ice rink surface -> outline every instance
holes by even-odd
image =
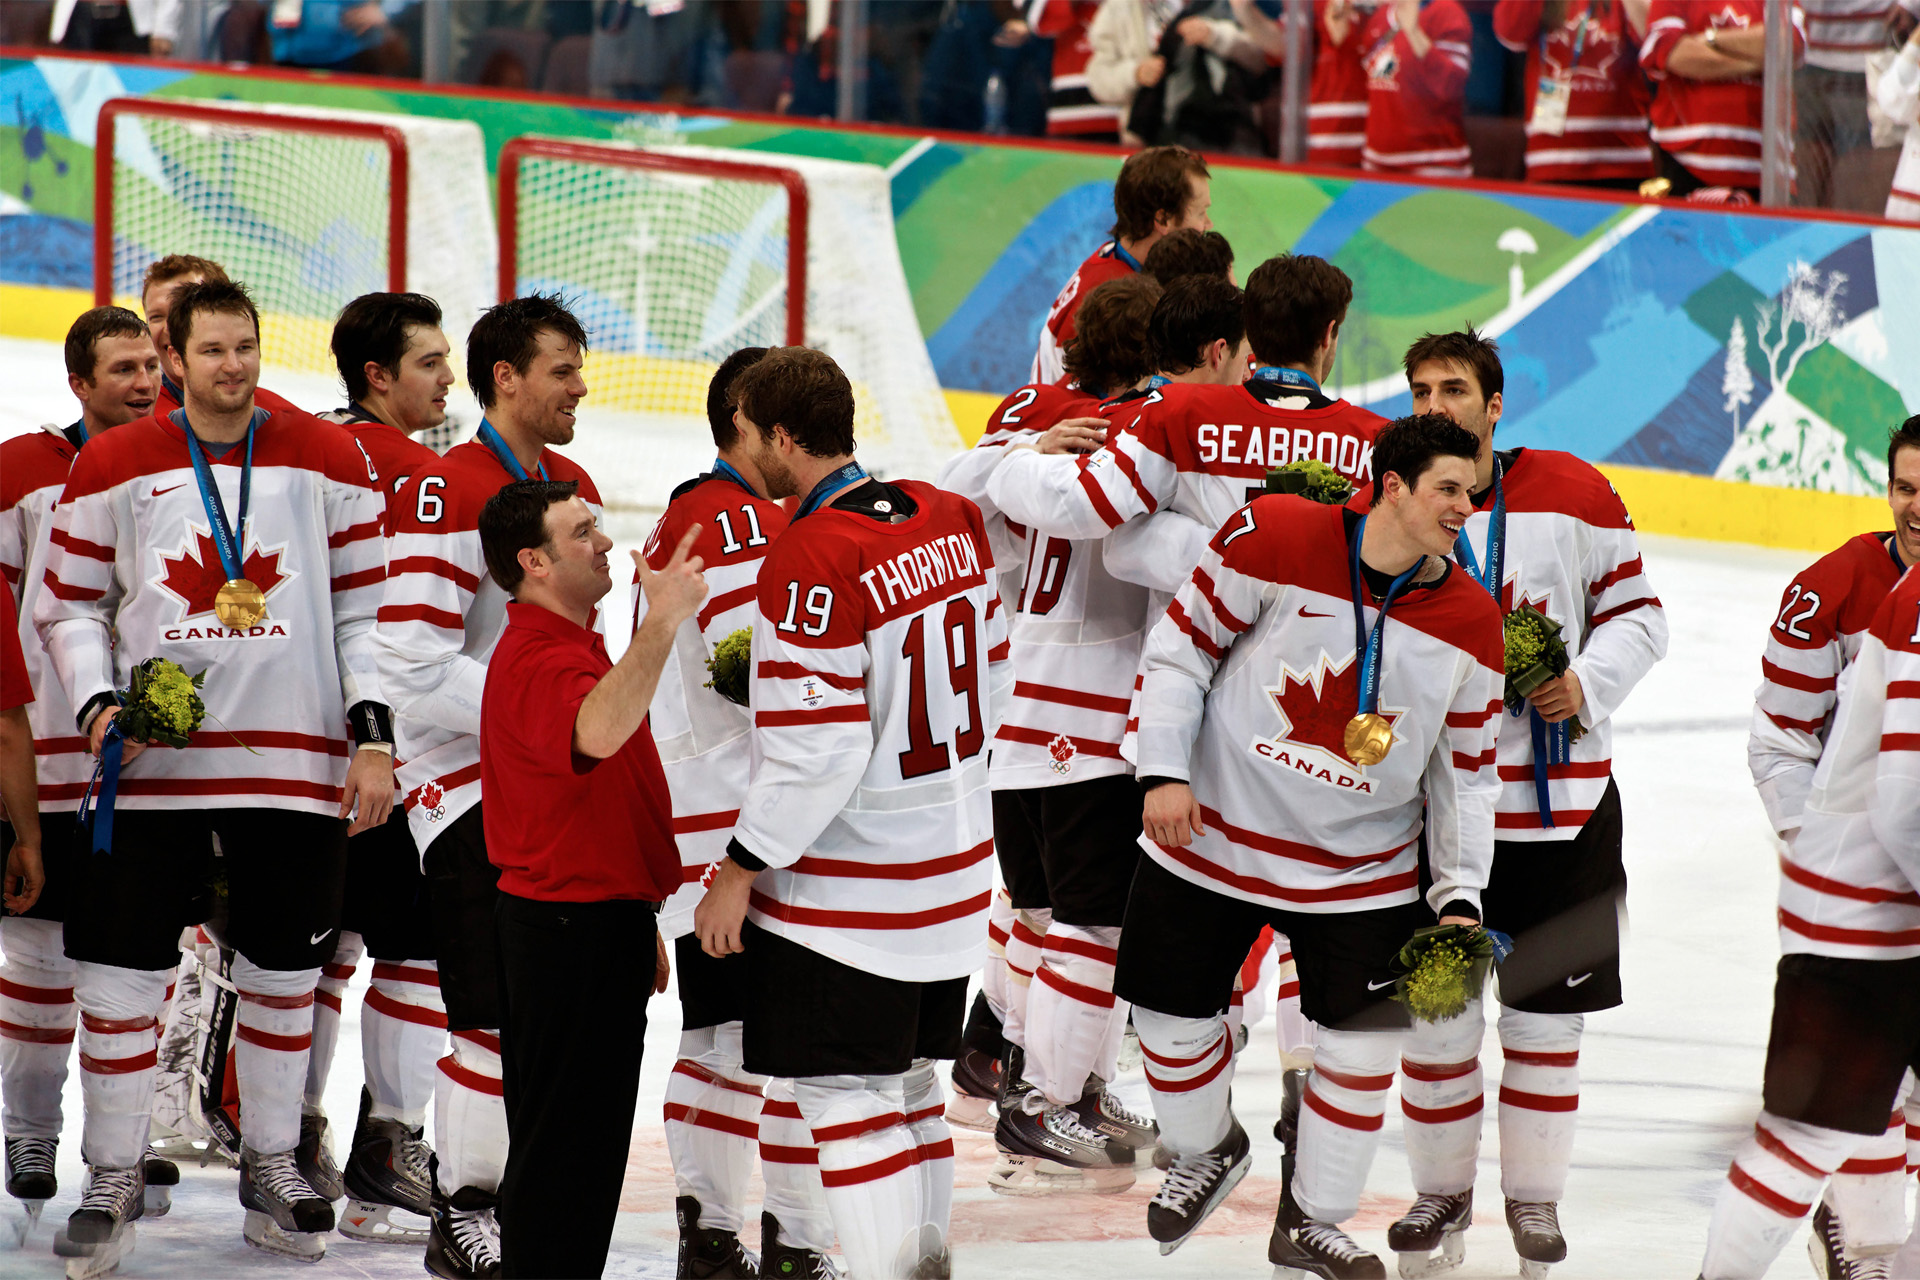
[[[1709,1212],[1732,1152],[1755,1120],[1778,942],[1773,920],[1777,870],[1771,835],[1747,773],[1745,743],[1763,638],[1787,580],[1814,555],[1648,536],[1642,540],[1650,578],[1666,606],[1672,633],[1670,651],[1616,717],[1615,766],[1625,810],[1630,926],[1624,964],[1626,1006],[1588,1018],[1574,1171],[1560,1214],[1571,1256],[1551,1272],[1557,1280],[1621,1280],[1696,1274]],[[1255,1142],[1252,1173],[1181,1251],[1162,1259],[1145,1236],[1144,1210],[1159,1176],[1150,1170],[1125,1194],[1014,1200],[986,1191],[992,1139],[955,1129],[958,1166],[953,1231],[956,1275],[967,1277],[1201,1277],[1269,1274],[1265,1248],[1277,1199],[1280,1152],[1270,1132],[1281,1094],[1272,1020],[1263,1022],[1237,1065],[1234,1107]],[[271,1270],[287,1276],[420,1276],[420,1251],[331,1238],[326,1259],[310,1268],[245,1247],[233,1170],[186,1167],[169,1217],[139,1224],[137,1246],[121,1275],[186,1280]],[[661,1102],[678,1035],[678,1006],[671,994],[652,1000],[640,1105],[631,1137],[627,1181],[607,1275],[670,1277],[674,1263],[673,1181],[661,1130]],[[52,345],[0,340],[0,370],[11,393],[0,413],[0,437],[74,414]],[[21,1253],[0,1254],[0,1278],[57,1277],[62,1265],[51,1253],[52,1227],[76,1207],[81,1181],[78,1070],[67,1087],[68,1135],[59,1157],[60,1193]],[[1496,1108],[1489,1102],[1476,1215],[1461,1280],[1518,1273],[1501,1214]],[[1353,1235],[1386,1258],[1385,1229],[1414,1195],[1400,1139],[1399,1106],[1390,1102],[1383,1141]],[[363,961],[350,996],[327,1100],[340,1159],[361,1085],[356,1014],[370,966]],[[645,517],[615,517],[616,581],[651,525]],[[1768,1275],[1807,1276],[1804,1229]],[[624,588],[608,601],[609,635],[618,647],[631,615]],[[623,1140],[596,1115],[580,1115],[581,1144]],[[1118,1088],[1136,1109],[1148,1111],[1144,1081],[1134,1072]],[[1501,1066],[1491,1027],[1483,1055],[1491,1094]]]

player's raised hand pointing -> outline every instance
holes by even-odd
[[[653,571],[640,551],[632,552],[637,577],[646,599],[649,614],[660,614],[664,623],[671,627],[695,613],[708,594],[708,587],[702,574],[703,562],[702,557],[690,555],[690,551],[700,532],[697,526],[688,530],[666,565],[659,571]]]

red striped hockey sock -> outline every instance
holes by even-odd
[[[371,1097],[370,1116],[395,1120],[411,1129],[422,1127],[439,1075],[437,1063],[447,1047],[445,1006],[440,991],[437,964],[433,961],[411,960],[403,962],[376,961],[361,1013],[362,1057],[366,1083]]]
[[[699,1226],[738,1233],[745,1222],[747,1193],[760,1132],[764,1078],[747,1073],[741,1063],[742,1024],[736,1020],[713,1027],[683,1030],[678,1058],[669,1077],[664,1101],[665,1133],[679,1195],[696,1197],[701,1205]]]
[[[1862,1137],[1789,1120],[1761,1111],[1754,1133],[1738,1151],[1714,1205],[1702,1269],[1703,1280],[1745,1280],[1762,1276],[1811,1209],[1824,1181],[1857,1147]]]
[[[294,1151],[299,1141],[302,1094],[306,1083],[314,1022],[315,993],[320,969],[272,970],[262,968],[241,955],[233,966],[233,979],[240,996],[236,1020],[234,1059],[241,1104],[241,1129],[248,1147],[264,1155]]]
[[[1232,1126],[1229,1102],[1233,1070],[1232,1040],[1224,1017],[1185,1018],[1134,1006],[1133,1019],[1144,1058],[1144,1067],[1162,1145],[1176,1155],[1198,1156],[1224,1142]]]
[[[916,1163],[919,1144],[905,1119],[904,1077],[839,1075],[795,1080],[796,1100],[817,1141],[825,1197],[850,1273],[855,1277],[908,1275],[918,1261],[922,1221],[922,1186]]]
[[[1848,1254],[1869,1257],[1894,1251],[1906,1238],[1906,1169],[1904,1112],[1894,1110],[1886,1133],[1863,1139],[1829,1181],[1824,1195],[1839,1219]]]
[[[497,1191],[507,1157],[508,1137],[504,1106],[499,1034],[497,1030],[460,1030],[451,1033],[451,1053],[440,1059],[434,1119],[439,1186],[450,1194],[468,1186],[485,1191]]]
[[[74,997],[75,965],[63,953],[63,927],[60,922],[8,917],[0,921],[0,951],[4,951],[4,963],[0,963],[0,1103],[4,1108],[4,1134],[9,1137],[59,1138],[62,1130],[62,1096],[79,1013]]]
[[[1404,1038],[1402,1033],[1341,1031],[1322,1028],[1314,1068],[1303,1095],[1299,1126],[1299,1144],[1293,1188],[1297,1204],[1310,1219],[1338,1224],[1354,1214],[1379,1142],[1388,1093]]]
[[[1028,993],[1025,1077],[1053,1103],[1066,1106],[1079,1101],[1091,1074],[1110,1081],[1117,1073],[1117,1057],[1129,1005],[1114,998],[1113,985],[1120,928],[1076,926],[1055,922],[1046,935],[1037,973]]]
[[[799,1111],[792,1080],[770,1078],[766,1081],[760,1124],[759,1147],[764,1188],[763,1207],[778,1220],[780,1237],[791,1245],[822,1253],[832,1251],[835,1235],[820,1176],[818,1151],[811,1130]]]
[[[916,1060],[903,1081],[907,1123],[915,1143],[915,1165],[920,1180],[921,1230],[920,1253],[922,1257],[939,1254],[945,1247],[950,1228],[954,1184],[955,1150],[945,1114],[945,1098],[932,1060]]]
[[[1017,911],[1011,926],[1005,952],[1008,975],[1006,1007],[1003,1023],[1003,1034],[1008,1042],[1024,1049],[1026,1044],[1025,1030],[1031,987],[1041,960],[1045,936],[1051,926],[1051,909]]]
[[[82,1154],[88,1164],[121,1169],[135,1167],[144,1153],[157,1070],[158,1016],[165,1004],[165,994],[173,979],[173,969],[142,971],[81,961],[76,967],[75,998],[81,1012],[79,1040],[82,1091],[85,1108]]]
[[[1497,1023],[1504,1056],[1499,1112],[1503,1194],[1515,1200],[1531,1202],[1558,1202],[1564,1194],[1576,1129],[1579,1094],[1579,1045],[1585,1019],[1579,1014],[1538,1014],[1503,1008]]]
[[[1416,1021],[1402,1048],[1400,1095],[1404,1117],[1403,1134],[1416,1191],[1423,1194],[1457,1195],[1471,1188],[1475,1179],[1484,1114],[1484,1079],[1479,1056],[1485,1029],[1484,1005],[1475,999],[1460,1016],[1439,1022]]]
[[[323,1113],[324,1098],[337,1045],[344,1000],[350,980],[364,951],[364,945],[358,934],[342,930],[333,957],[321,969],[314,993],[312,1040],[302,1104],[309,1113]]]

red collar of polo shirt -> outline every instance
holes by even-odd
[[[507,608],[509,625],[536,630],[559,639],[566,640],[591,648],[600,637],[598,632],[574,623],[570,619],[542,606],[509,600]]]

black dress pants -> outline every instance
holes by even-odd
[[[628,1157],[656,959],[657,905],[636,900],[578,903],[532,901],[502,892],[496,906],[500,973],[502,1061],[509,1148],[499,1202],[503,1277],[598,1277],[604,1269]]]

